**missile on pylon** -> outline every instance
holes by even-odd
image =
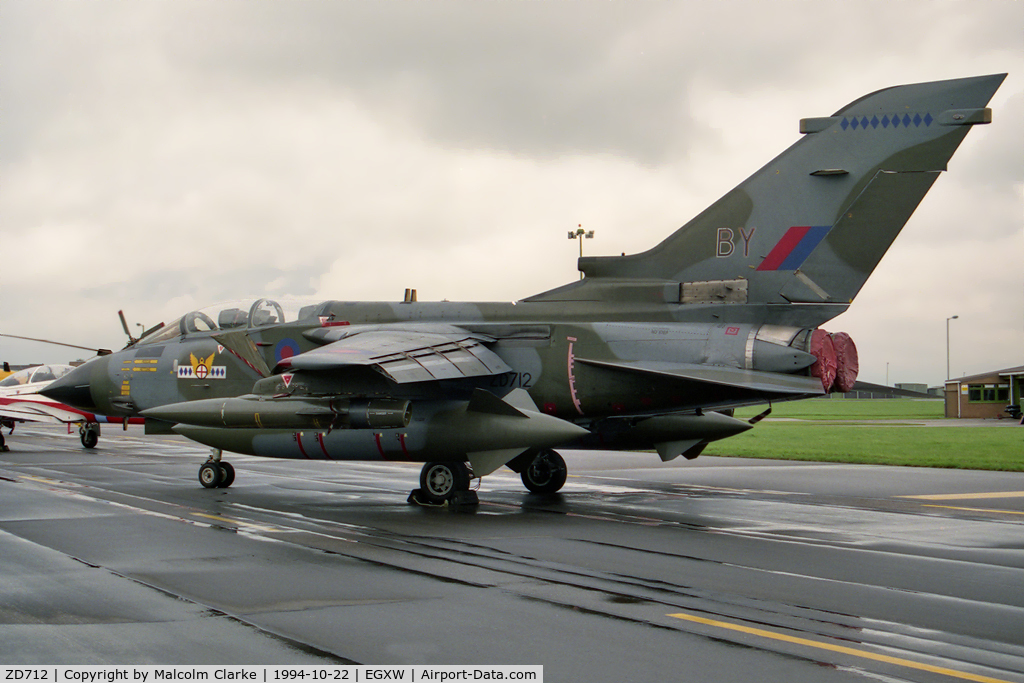
[[[208,427],[231,428],[336,429],[377,429],[400,428],[408,426],[411,414],[411,402],[407,400],[389,399],[337,399],[283,398],[267,399],[253,395],[221,399],[207,399],[177,403],[149,409],[142,412],[144,417],[179,424]]]

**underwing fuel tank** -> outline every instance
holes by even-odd
[[[627,423],[606,426],[601,432],[600,436],[592,435],[581,442],[581,446],[589,448],[601,447],[622,450],[655,449],[664,462],[682,455],[689,459],[695,459],[708,443],[739,434],[751,429],[754,423],[714,411],[703,411],[698,414],[661,415],[641,419],[632,424]]]

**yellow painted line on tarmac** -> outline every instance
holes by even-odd
[[[32,481],[48,484],[58,484],[61,483],[57,480],[27,475],[19,475],[19,478]]]
[[[946,668],[850,647],[792,636],[777,632],[714,620],[687,613],[674,613],[667,616],[718,628],[808,647],[835,652],[903,667],[935,673],[946,676],[981,683],[1012,683],[1004,680]]]
[[[16,476],[20,479],[36,482],[56,487],[73,488],[81,488],[80,484],[55,479],[22,474]]]
[[[1024,515],[1024,511],[1017,511],[997,509],[989,509],[941,505],[924,505],[921,507],[926,507],[964,511],[979,512],[1001,514],[1020,515]]]
[[[991,492],[960,494],[935,494],[925,495],[899,496],[899,498],[923,500],[968,500],[983,499],[1006,498],[1019,498],[1024,497],[1024,491],[1012,491],[1008,492]]]

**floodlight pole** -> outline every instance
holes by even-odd
[[[574,231],[568,231],[568,239],[579,239],[579,250],[580,258],[583,258],[583,238],[591,239],[594,238],[595,232],[594,230],[587,231],[583,229],[581,224],[578,224],[578,228]],[[582,280],[584,275],[581,269],[580,278]]]
[[[950,378],[950,341],[949,322],[954,319],[958,319],[958,315],[954,315],[946,318],[946,331],[947,371],[947,382]]]

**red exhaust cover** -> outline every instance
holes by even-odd
[[[844,332],[831,334],[837,362],[837,369],[835,381],[831,391],[844,393],[852,390],[856,381],[859,371],[859,361],[856,347],[850,335]]]
[[[811,367],[811,376],[820,378],[823,388],[826,392],[830,391],[836,379],[837,365],[837,358],[832,336],[822,329],[814,329],[811,336],[809,352],[818,359]]]

